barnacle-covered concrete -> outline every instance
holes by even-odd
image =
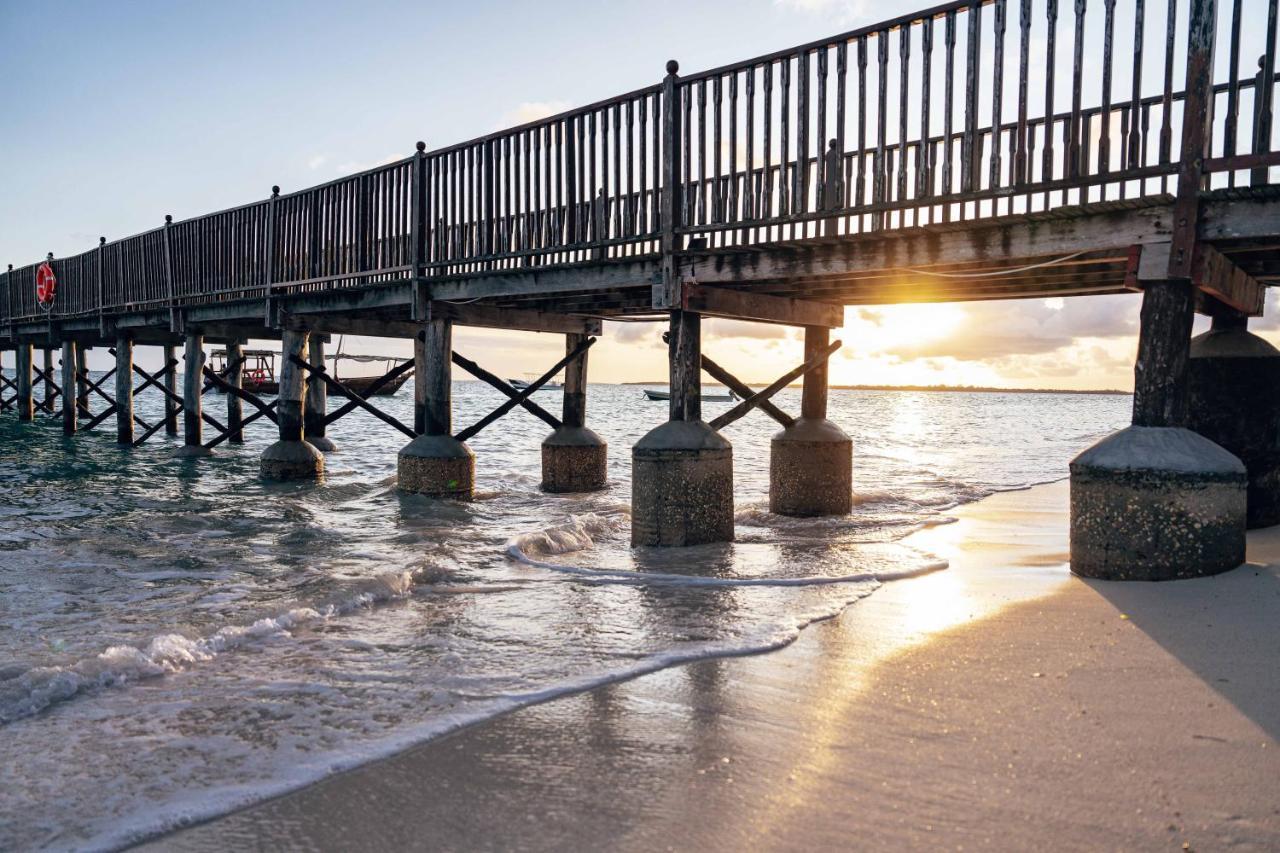
[[[793,425],[774,434],[771,443],[770,478],[770,511],[790,516],[809,517],[849,514],[852,507],[852,440],[838,425],[824,418],[799,418]]]
[[[1182,428],[1133,426],[1112,435],[1080,454],[1070,465],[1071,507],[1070,539],[1072,572],[1082,576],[1110,580],[1162,580],[1212,575],[1241,565],[1245,556],[1246,469],[1237,457],[1197,433]]]
[[[448,435],[419,435],[399,451],[397,462],[397,483],[400,490],[413,493],[464,500],[472,500],[474,487],[475,458],[473,452],[463,443]]]
[[[633,448],[632,525],[631,545],[680,546],[732,541],[734,535],[732,447],[728,441],[703,421],[669,421],[646,434]]]
[[[1215,328],[1192,339],[1188,372],[1189,416],[1188,427],[1223,447],[1241,459],[1248,471],[1247,522],[1249,529],[1280,524],[1280,350],[1241,326],[1221,328],[1215,320]]]
[[[323,476],[324,466],[324,457],[316,448],[306,441],[293,441],[279,440],[265,449],[260,459],[260,473],[264,479],[278,481],[313,479]]]
[[[605,488],[607,480],[607,443],[595,432],[585,427],[560,427],[542,442],[542,489],[554,493],[569,493],[595,491]]]

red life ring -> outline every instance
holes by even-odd
[[[45,262],[40,265],[36,272],[36,296],[40,305],[45,306],[52,304],[56,295],[57,285],[57,278],[51,263]]]

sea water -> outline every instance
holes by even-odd
[[[592,385],[587,422],[609,442],[609,488],[593,495],[546,495],[539,490],[541,422],[518,410],[475,437],[477,500],[456,504],[396,491],[396,453],[406,436],[359,412],[329,427],[338,450],[327,455],[323,483],[270,484],[258,479],[258,456],[275,435],[265,419],[250,426],[244,446],[222,444],[209,459],[177,460],[163,431],[138,450],[116,448],[113,418],[90,433],[66,440],[55,417],[20,425],[10,410],[0,423],[0,848],[94,849],[114,847],[263,798],[525,704],[707,656],[748,654],[783,646],[815,620],[831,617],[891,579],[945,566],[903,538],[922,526],[947,522],[947,510],[991,493],[1063,478],[1071,456],[1128,420],[1130,399],[1119,396],[831,391],[830,415],[853,436],[855,509],[848,518],[799,521],[767,512],[769,438],[778,427],[758,411],[732,425],[737,526],[735,544],[666,550],[629,548],[630,447],[666,417],[666,403],[647,401],[637,386]],[[455,425],[467,425],[502,402],[497,392],[477,382],[454,383]],[[409,388],[376,403],[411,424]],[[158,394],[139,395],[135,410],[151,424],[160,416]],[[785,409],[798,410],[798,390],[788,388],[775,399]],[[209,394],[206,409],[222,421],[225,397]],[[559,396],[545,391],[537,400],[556,410]],[[705,403],[708,419],[729,405]]]

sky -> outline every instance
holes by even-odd
[[[266,197],[275,183],[288,192],[409,154],[419,138],[431,149],[659,81],[669,57],[691,72],[825,37],[903,10],[867,0],[650,0],[432,3],[380,2],[47,2],[0,0],[0,33],[6,34],[0,73],[0,263],[26,264],[46,254],[71,255],[97,243],[156,227],[167,213],[180,219]],[[1061,388],[1131,388],[1139,297],[1109,297],[848,309],[831,382],[847,384],[937,384]],[[704,351],[749,382],[768,382],[802,360],[799,333],[780,327],[709,319],[704,328]],[[664,380],[667,364],[659,324],[608,324],[591,357],[592,381]],[[564,350],[559,336],[459,329],[454,347],[499,374],[516,376],[554,362]],[[348,338],[344,345],[349,352],[408,354],[408,343]],[[1276,325],[1270,316],[1254,325],[1275,341]],[[103,367],[109,356],[99,351],[90,367]]]

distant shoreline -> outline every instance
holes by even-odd
[[[1131,396],[1131,392],[1113,389],[1092,389],[1084,390],[1029,388],[1008,388],[977,386],[956,386],[944,385],[924,386],[902,385],[850,385],[834,384],[829,386],[831,390],[928,392],[967,393],[1051,394],[1090,395]],[[617,384],[629,386],[667,386],[667,381],[643,382],[632,381]],[[766,388],[765,383],[748,383],[749,387]],[[796,384],[790,387],[800,387]]]

